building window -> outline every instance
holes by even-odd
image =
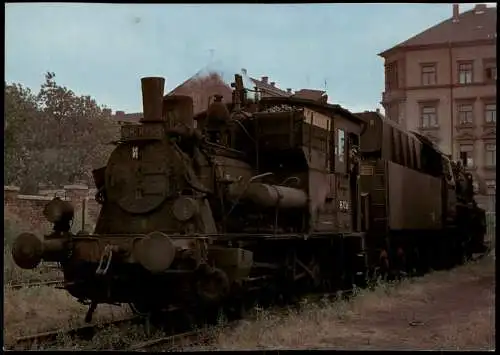
[[[474,151],[473,145],[469,144],[465,145],[461,145],[460,148],[460,159],[464,167],[468,168],[472,168],[474,165],[473,153]]]
[[[344,161],[345,147],[345,133],[343,129],[338,129],[338,158],[339,162],[343,162]]]
[[[496,122],[496,103],[490,103],[485,105],[485,122],[488,124],[495,124]]]
[[[496,60],[494,59],[488,59],[483,62],[484,64],[484,77],[485,81],[489,82],[498,80],[497,79],[497,75]]]
[[[437,108],[437,106],[435,105],[426,104],[426,105],[421,106],[420,120],[420,124],[421,128],[423,128],[438,127]]]
[[[395,90],[393,89],[398,89],[398,67],[397,62],[393,62],[386,65],[386,91]]]
[[[458,107],[458,112],[459,124],[462,125],[472,124],[473,122],[473,104],[468,103],[466,104],[459,104]]]
[[[437,82],[436,64],[423,64],[421,67],[421,79],[422,85],[426,86],[429,85],[435,85]]]
[[[495,167],[496,165],[496,144],[486,144],[485,149],[485,165],[489,167]]]
[[[489,190],[496,190],[496,180],[490,179],[485,181],[486,188]]]
[[[459,81],[460,84],[468,84],[472,83],[473,75],[473,63],[469,62],[465,63],[459,63],[458,67]]]

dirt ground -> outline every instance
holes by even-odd
[[[301,311],[289,311],[287,315],[263,311],[256,322],[245,322],[234,329],[223,331],[216,335],[216,340],[209,348],[222,350],[265,349],[322,349],[381,350],[417,350],[437,349],[464,350],[495,349],[495,262],[493,254],[477,263],[463,266],[450,272],[436,272],[419,279],[404,282],[395,286],[381,285],[375,292],[363,291],[351,302],[341,301],[330,303],[305,305]]]

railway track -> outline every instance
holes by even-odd
[[[54,280],[35,282],[24,282],[20,283],[10,284],[7,287],[13,290],[18,290],[16,289],[35,287],[45,286],[56,287],[60,286],[60,287],[64,286],[65,282],[63,279],[59,279],[61,280]]]
[[[11,350],[29,350],[35,348],[40,345],[49,346],[56,343],[60,338],[69,337],[75,339],[90,341],[97,333],[113,326],[122,326],[143,325],[149,328],[148,320],[144,317],[138,316],[134,316],[105,323],[86,325],[65,330],[57,330],[18,337],[11,348]],[[200,340],[208,340],[209,336],[203,336],[206,332],[203,328],[194,330],[179,332],[174,332],[168,335],[135,343],[122,350],[139,351],[150,351],[160,347],[162,349],[191,344],[200,343]]]
[[[204,343],[209,340],[209,336],[203,336],[207,333],[203,330],[194,330],[185,332],[163,337],[161,337],[134,344],[126,350],[133,351],[153,351],[160,350],[159,348],[164,351],[174,349],[179,346],[183,347],[181,346],[188,344],[193,345],[197,343]]]
[[[144,318],[136,316],[130,317],[99,324],[94,324],[86,325],[65,330],[57,330],[34,334],[33,335],[23,336],[16,338],[13,348],[16,350],[21,349],[30,349],[41,344],[49,345],[56,342],[61,337],[67,336],[84,340],[91,340],[94,335],[101,330],[108,327],[129,324],[131,325],[144,323]]]

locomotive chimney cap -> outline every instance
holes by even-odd
[[[160,76],[146,76],[141,78],[141,81],[146,80],[152,80],[150,79],[157,80],[165,80],[165,78]]]

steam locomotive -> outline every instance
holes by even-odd
[[[70,233],[74,210],[69,202],[56,198],[45,206],[44,215],[54,225],[53,231],[42,240],[30,232],[18,235],[11,254],[19,267],[29,269],[37,267],[41,260],[59,262],[64,273],[67,291],[81,302],[90,305],[87,321],[99,303],[128,303],[136,313],[154,313],[173,307],[207,309],[221,306],[234,310],[244,304],[246,295],[253,292],[274,298],[307,290],[325,291],[360,285],[370,278],[451,266],[484,249],[485,213],[475,204],[471,180],[463,170],[422,136],[404,131],[375,113],[354,114],[337,105],[290,97],[250,98],[240,75],[235,75],[232,103],[226,103],[217,95],[206,111],[193,115],[193,99],[188,96],[164,96],[165,78],[150,77],[141,79],[144,116],[139,124],[121,127],[121,137],[106,166],[93,171],[97,192],[96,200],[102,205],[94,232]]]

